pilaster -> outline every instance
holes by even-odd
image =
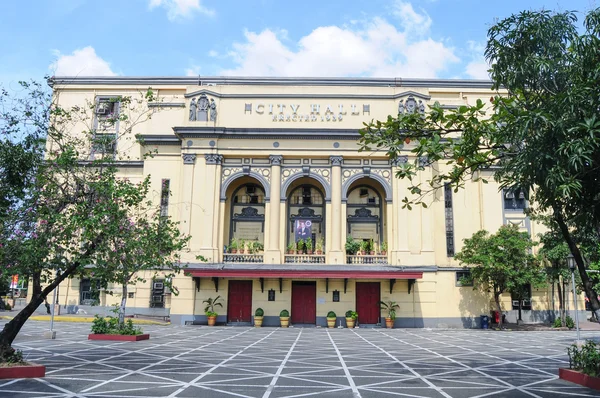
[[[341,167],[343,159],[343,156],[331,156],[330,159],[332,167],[331,174],[331,238],[330,249],[328,253],[328,262],[334,264],[345,264],[344,252],[342,250],[342,239],[341,235],[342,229],[342,205],[341,201],[342,195],[341,189],[342,189]]]
[[[278,264],[282,262],[282,247],[280,237],[281,207],[279,201],[281,194],[281,165],[284,158],[280,155],[271,155],[269,158],[271,166],[271,173],[270,196],[272,202],[267,206],[268,214],[268,224],[265,255],[264,259],[265,263],[271,263]]]
[[[180,220],[181,220],[180,227],[181,232],[186,235],[191,233],[191,219],[192,199],[194,180],[194,171],[196,159],[196,154],[185,153],[182,154],[183,166],[183,175],[181,183],[181,191]],[[193,236],[190,245],[194,244],[194,240]]]

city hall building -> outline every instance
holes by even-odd
[[[512,223],[536,237],[541,229],[522,212],[528,204],[521,192],[501,192],[494,183],[469,182],[456,193],[447,187],[428,199],[428,207],[403,208],[402,198],[409,196],[407,181],[394,177],[401,163],[415,161],[409,147],[392,162],[382,150],[358,152],[359,129],[367,122],[406,112],[423,112],[436,101],[449,110],[493,95],[489,81],[349,78],[276,78],[212,77],[152,78],[119,77],[57,78],[52,82],[55,96],[61,106],[95,104],[95,118],[101,119],[106,113],[119,111],[114,97],[134,95],[151,87],[159,100],[144,106],[152,117],[135,127],[131,137],[126,137],[115,127],[117,153],[125,151],[129,159],[117,161],[122,175],[135,181],[151,175],[152,199],[190,235],[189,251],[183,253],[188,269],[173,280],[178,296],[166,289],[160,273],[147,273],[147,282],[129,287],[128,314],[167,316],[176,324],[206,324],[204,299],[220,296],[224,301],[217,320],[220,324],[251,325],[255,309],[264,308],[266,326],[279,325],[279,312],[284,309],[290,310],[292,325],[324,325],[327,312],[334,311],[343,326],[346,310],[356,310],[360,326],[381,325],[385,315],[378,302],[392,300],[400,305],[395,323],[396,327],[478,327],[480,316],[493,310],[491,294],[460,283],[467,270],[453,258],[465,239],[482,228],[494,233],[501,225]],[[60,286],[58,299],[62,312],[96,312],[119,301],[120,287],[114,286],[114,296],[94,289],[94,279],[69,279]],[[525,319],[545,319],[557,307],[551,287],[532,292],[523,303]],[[513,322],[518,303],[505,293],[502,304]],[[426,164],[418,178],[424,182],[445,164]],[[204,263],[196,259],[199,254],[208,260]]]

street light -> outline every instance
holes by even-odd
[[[576,293],[574,271],[575,273],[576,263],[575,258],[571,252],[567,257],[567,263],[572,275],[572,284],[573,296],[575,312],[576,323],[577,337],[577,341],[580,341],[579,317],[578,313]]]

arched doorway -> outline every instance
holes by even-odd
[[[286,237],[287,247],[286,262],[325,263],[325,197],[323,189],[317,185],[313,179],[303,178],[294,182],[288,190],[287,203],[287,218]]]
[[[225,245],[224,262],[263,262],[265,218],[265,190],[259,182],[249,176],[241,179],[235,186],[228,189],[226,204],[226,212],[229,220],[225,227]]]

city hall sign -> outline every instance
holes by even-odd
[[[281,103],[275,104],[256,103],[258,104],[245,103],[244,114],[249,114],[266,115],[274,122],[331,122],[342,121],[347,117],[357,116],[366,114],[370,115],[370,104],[362,104],[362,114],[357,104],[310,104],[306,106],[291,103],[285,104]]]

